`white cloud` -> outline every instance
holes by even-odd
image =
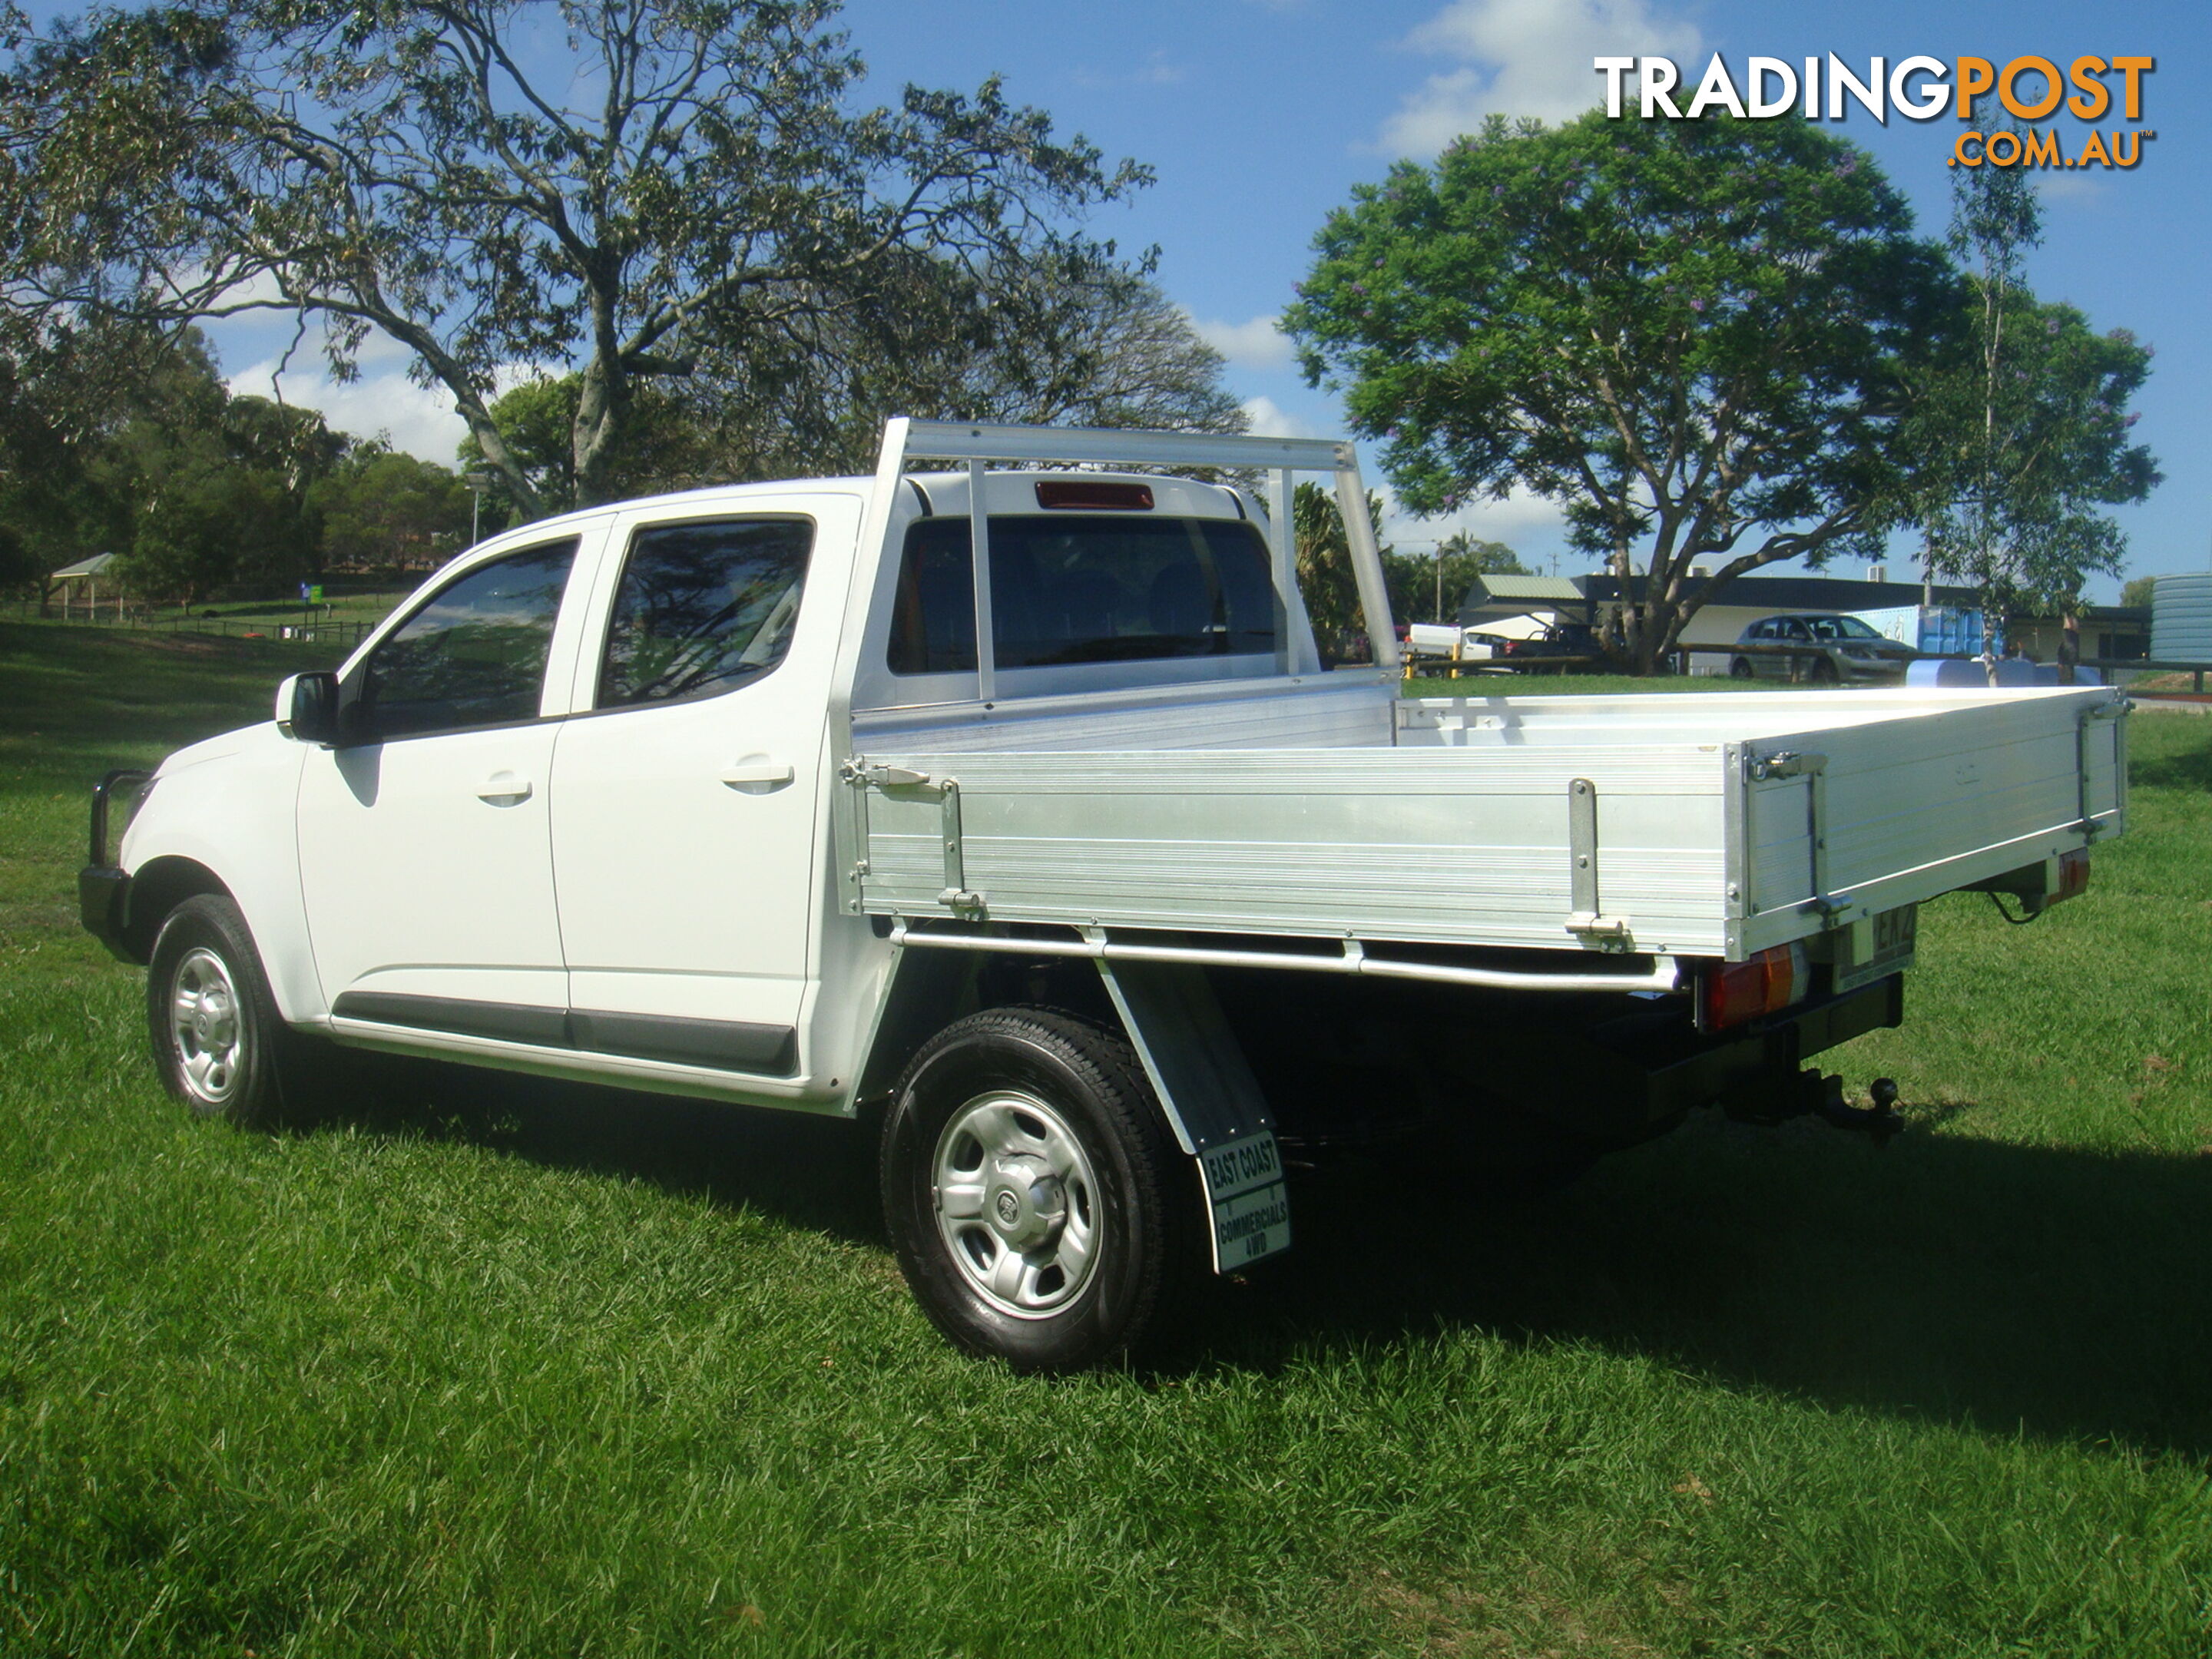
[[[2051,201],[2087,203],[2100,201],[2105,197],[2107,188],[2106,180],[2078,173],[2045,173],[2037,176],[2036,188],[2044,199]]]
[[[1154,51],[1144,64],[1133,70],[1107,72],[1091,70],[1079,70],[1073,77],[1077,85],[1093,89],[1108,89],[1132,86],[1160,86],[1177,84],[1187,79],[1190,72],[1188,65],[1171,60],[1164,51]]]
[[[1478,501],[1450,514],[1426,519],[1406,518],[1393,498],[1387,502],[1388,534],[1409,544],[1432,544],[1462,530],[1477,538],[1521,545],[1538,538],[1550,538],[1564,533],[1565,520],[1561,507],[1516,485],[1504,501]]]
[[[1284,410],[1271,399],[1262,396],[1247,399],[1241,406],[1249,420],[1249,429],[1253,435],[1277,437],[1308,438],[1323,435],[1308,422]]]
[[[1680,64],[1702,53],[1701,34],[1692,24],[1655,15],[1646,0],[1455,0],[1413,33],[1406,44],[1432,55],[1459,60],[1462,67],[1430,77],[1384,125],[1382,142],[1395,154],[1427,159],[1462,133],[1477,131],[1490,112],[1559,122],[1571,118],[1602,100],[1604,80],[1592,67],[1597,56],[1666,56]]]
[[[1245,369],[1273,371],[1290,369],[1294,360],[1291,340],[1280,332],[1273,316],[1261,316],[1241,324],[1191,318],[1192,325],[1201,339],[1222,355],[1231,366]]]
[[[227,384],[233,395],[256,395],[320,411],[332,428],[364,438],[384,436],[397,448],[449,467],[454,464],[456,447],[467,430],[447,392],[413,385],[400,367],[368,370],[350,384],[334,382],[318,365],[304,368],[297,361],[279,376],[279,359],[261,361],[228,378]],[[379,353],[377,356],[391,362],[390,354]]]

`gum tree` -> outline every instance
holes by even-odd
[[[1382,442],[1382,465],[1407,508],[1436,514],[1522,485],[1564,506],[1573,541],[1620,576],[1646,575],[1642,599],[1627,608],[1620,649],[1635,672],[1650,672],[1675,648],[1685,623],[1722,583],[1767,564],[1871,547],[1911,514],[1917,465],[1903,437],[1915,366],[1956,325],[1959,289],[1942,249],[1913,238],[1909,208],[1863,151],[1801,120],[1645,122],[1593,112],[1558,130],[1494,118],[1427,166],[1404,162],[1329,218],[1316,240],[1317,262],[1285,319],[1309,380],[1341,389],[1355,429]]]
[[[863,64],[831,26],[831,0],[443,0],[421,5],[307,0],[185,1],[137,11],[99,12],[32,39],[15,20],[12,60],[0,82],[0,242],[13,308],[55,319],[101,312],[167,322],[271,309],[321,323],[332,368],[344,377],[375,333],[405,348],[418,380],[447,391],[483,455],[526,514],[542,506],[489,412],[501,379],[520,368],[574,369],[579,389],[569,436],[577,500],[603,500],[642,387],[682,380],[711,360],[740,381],[811,319],[867,318],[897,302],[883,277],[916,253],[979,272],[1041,258],[1103,266],[1112,253],[1069,228],[1080,210],[1146,182],[1142,168],[1106,167],[1088,143],[1056,141],[1045,114],[1007,105],[995,79],[969,94],[909,87],[886,107],[856,102]]]
[[[1971,583],[1982,592],[1984,650],[1993,647],[1999,618],[2017,607],[2075,612],[2092,574],[2117,574],[2125,555],[2124,537],[2100,507],[2142,501],[2160,479],[2149,449],[2128,440],[2136,418],[2126,406],[2148,376],[2151,353],[2124,329],[2098,334],[2075,307],[2039,301],[2026,283],[2025,254],[2041,242],[2041,210],[2033,176],[2025,169],[1983,167],[1954,173],[1948,243],[1966,268],[1966,306],[1954,352],[1929,378],[1916,416],[1917,447],[1932,462],[1923,512],[1927,571]]]

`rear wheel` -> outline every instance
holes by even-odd
[[[306,1062],[305,1044],[281,1019],[243,916],[228,896],[204,893],[184,901],[163,921],[152,953],[148,984],[149,1031],[156,1069],[167,1091],[199,1116],[222,1117],[243,1124],[271,1124],[283,1115],[288,1085],[296,1085]]]
[[[990,1009],[951,1024],[917,1054],[901,1082],[884,1127],[879,1164],[888,1228],[902,1269],[926,1314],[957,1346],[1028,1370],[1070,1371],[1101,1364],[1135,1346],[1196,1259],[1194,1176],[1168,1133],[1135,1057],[1118,1035],[1072,1016],[1037,1008]]]
[[[1736,657],[1732,661],[1729,672],[1732,678],[1747,680],[1754,678],[1754,669],[1747,658]]]

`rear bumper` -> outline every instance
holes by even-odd
[[[1868,1032],[1902,1024],[1904,976],[1901,972],[1839,995],[1830,995],[1797,1006],[1695,1054],[1652,1068],[1648,1073],[1644,1107],[1648,1119],[1669,1119],[1695,1106],[1717,1102],[1735,1108],[1740,1102],[1756,1112],[1758,1101],[1788,1086],[1806,1059]]]
[[[1778,1103],[1795,1098],[1803,1061],[1864,1033],[1902,1024],[1904,975],[1900,973],[1840,994],[1821,994],[1772,1016],[1718,1036],[1698,1035],[1680,1009],[1634,1015],[1591,1030],[1566,1069],[1571,1086],[1548,1103],[1545,1115],[1594,1142],[1624,1146],[1662,1131],[1697,1107],[1719,1104],[1735,1115],[1771,1119]]]

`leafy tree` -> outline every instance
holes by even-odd
[[[764,377],[757,354],[747,375],[702,368],[682,382],[641,391],[629,433],[608,468],[613,494],[633,495],[736,480],[864,471],[873,465],[884,419],[896,413],[933,418],[1238,432],[1248,424],[1240,403],[1219,384],[1224,361],[1150,279],[1128,270],[994,273],[994,292],[965,292],[969,277],[934,259],[887,325],[849,316],[814,319],[793,335],[777,373]],[[489,414],[547,509],[573,503],[576,490],[568,435],[581,387],[577,375],[526,382],[492,404]],[[459,449],[464,466],[481,465],[482,451],[471,437]],[[511,514],[515,505],[501,489],[487,500],[487,509]]]
[[[13,592],[40,586],[47,574],[46,568],[37,557],[19,531],[0,522],[0,593]]]
[[[1998,618],[2017,609],[2072,611],[2092,573],[2117,574],[2124,556],[2124,538],[2099,507],[2143,500],[2160,478],[2148,449],[2126,439],[2136,418],[2125,406],[2147,378],[2151,354],[2124,330],[2098,336],[2072,306],[2038,303],[2023,280],[2024,253],[2041,243],[2041,210],[2029,171],[1984,166],[1955,172],[1948,245],[1969,267],[1966,324],[1959,348],[1931,376],[1914,422],[1919,447],[1934,460],[1923,511],[1929,573],[1962,580],[1981,589],[1985,649],[1993,646]]]
[[[1292,518],[1300,592],[1325,659],[1343,660],[1353,655],[1365,638],[1366,623],[1352,563],[1347,532],[1334,491],[1313,481],[1297,483],[1292,495]],[[1382,504],[1379,495],[1369,492],[1370,520],[1380,526]],[[1387,544],[1380,546],[1387,579],[1398,556]],[[1399,600],[1394,590],[1392,599],[1395,614]]]
[[[1863,151],[1800,119],[1617,122],[1595,112],[1557,130],[1495,118],[1427,167],[1404,162],[1329,218],[1317,239],[1317,264],[1285,319],[1310,380],[1342,387],[1355,429],[1383,441],[1383,466],[1408,508],[1432,514],[1522,485],[1565,506],[1575,545],[1603,555],[1615,574],[1647,574],[1644,598],[1624,619],[1628,665],[1648,673],[1674,649],[1685,623],[1719,586],[1762,565],[1870,547],[1909,514],[1916,459],[1901,439],[1910,366],[1954,324],[1958,289],[1942,250],[1913,239],[1908,207]]]
[[[322,567],[399,570],[437,564],[442,553],[458,550],[470,529],[472,505],[469,490],[452,470],[380,447],[363,446],[308,489],[307,503],[319,524]]]
[[[2148,607],[2153,604],[2154,586],[2157,578],[2154,575],[2147,575],[2129,580],[2122,586],[2119,602],[2123,606],[2136,607]]]
[[[48,573],[100,551],[128,552],[146,495],[137,462],[161,445],[162,433],[212,434],[222,427],[226,397],[206,343],[194,331],[172,340],[155,331],[94,321],[12,338],[15,350],[0,373],[0,518],[23,539],[40,575],[41,611],[50,605],[55,587]]]
[[[1239,400],[1219,384],[1224,359],[1199,336],[1188,317],[1149,277],[1122,269],[1056,269],[1031,265],[988,285],[988,326],[981,337],[935,354],[945,372],[922,379],[910,372],[906,406],[942,418],[1230,433],[1244,431],[1249,422]]]
[[[419,8],[323,0],[184,0],[144,11],[98,12],[22,45],[0,85],[0,222],[16,296],[65,316],[92,307],[164,320],[275,308],[321,319],[333,368],[347,374],[372,331],[408,348],[417,379],[447,390],[485,458],[526,515],[544,508],[537,485],[490,416],[494,374],[508,366],[575,364],[579,380],[569,443],[577,501],[607,497],[644,391],[717,361],[736,386],[785,367],[794,331],[813,319],[880,319],[915,254],[975,272],[1044,257],[1086,268],[1109,264],[1112,252],[1060,228],[1070,213],[1148,181],[1132,163],[1109,169],[1084,141],[1055,142],[1045,114],[1008,106],[994,78],[970,95],[908,87],[894,107],[854,108],[863,64],[830,25],[831,0],[463,0]],[[568,52],[537,50],[548,35],[568,41]]]
[[[501,395],[489,409],[512,459],[532,487],[529,503],[517,498],[503,475],[489,471],[483,450],[472,435],[463,438],[457,454],[464,471],[486,471],[493,481],[483,502],[486,525],[502,526],[580,505],[570,436],[583,391],[581,375],[572,374],[528,380]],[[713,419],[693,408],[702,388],[695,378],[678,392],[654,386],[641,387],[621,441],[607,454],[601,483],[611,500],[730,480],[738,476],[719,464]]]
[[[1396,615],[1441,623],[1456,618],[1462,602],[1479,577],[1487,574],[1531,574],[1510,547],[1499,542],[1475,539],[1469,532],[1459,531],[1443,539],[1431,556],[1393,555],[1385,563]]]
[[[174,595],[189,606],[236,579],[291,578],[304,566],[307,539],[297,507],[275,472],[239,464],[217,451],[186,443],[156,451],[137,481],[145,493],[122,564],[131,585],[144,592]]]

